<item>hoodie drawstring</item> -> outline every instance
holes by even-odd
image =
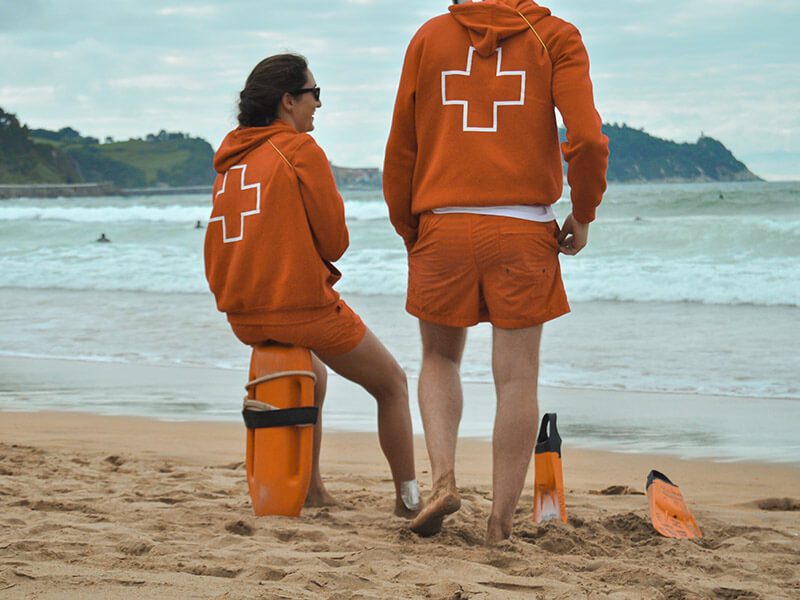
[[[293,166],[282,152],[275,145],[271,140],[267,140],[267,141],[284,161],[289,167],[293,169],[294,168]]]
[[[550,56],[549,51],[546,45],[543,40],[530,22],[525,16],[522,12],[518,11],[517,12],[520,16],[527,24],[531,30],[540,42],[545,51],[549,59],[552,63],[552,60]]]

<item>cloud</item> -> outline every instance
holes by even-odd
[[[208,18],[217,14],[217,8],[209,5],[201,6],[178,6],[166,7],[158,10],[157,14],[164,16],[189,17],[196,18]]]
[[[0,108],[4,108],[7,111],[14,112],[20,107],[34,105],[47,105],[56,100],[56,87],[52,85],[31,85],[33,86],[2,85],[0,88]]]
[[[180,77],[176,78],[174,75],[162,74],[144,74],[128,77],[115,78],[108,81],[109,87],[116,89],[126,90],[135,89],[158,90],[192,90],[199,91],[205,89],[205,84],[190,77]]]
[[[237,95],[250,69],[265,56],[288,50],[305,54],[323,90],[323,105],[314,135],[337,164],[378,165],[385,146],[403,54],[413,33],[428,18],[446,12],[449,0],[407,0],[403,3],[372,0],[229,0],[223,3],[143,0],[133,2],[29,0],[4,5],[0,28],[0,105],[31,125],[58,128],[69,125],[96,137],[140,136],[162,129],[187,131],[216,143],[235,122]],[[591,0],[550,0],[546,3],[557,15],[578,25],[590,54],[597,101],[602,116],[681,141],[695,141],[701,130],[720,139],[739,156],[767,156],[771,151],[800,155],[800,70],[789,49],[796,46],[796,25],[800,10],[796,0],[676,0],[671,3],[635,0],[598,3]]]
[[[196,57],[190,55],[179,53],[169,53],[159,58],[160,62],[170,67],[179,68],[185,68],[199,65]]]

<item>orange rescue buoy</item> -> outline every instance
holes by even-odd
[[[303,348],[273,344],[253,346],[243,414],[247,430],[246,468],[248,484],[254,512],[257,516],[270,515],[298,516],[304,504],[312,474],[313,426],[317,421],[318,409],[314,405],[314,389],[315,379],[310,352]]]
[[[535,448],[534,463],[534,522],[539,523],[553,519],[560,519],[563,523],[567,523],[561,455],[561,439],[558,432],[556,422],[557,417],[556,413],[546,413],[543,417]]]

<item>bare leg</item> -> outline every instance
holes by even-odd
[[[389,352],[374,335],[371,331],[367,330],[365,336],[355,349],[345,354],[336,356],[318,356],[321,360],[342,376],[360,385],[376,399],[378,406],[378,432],[381,448],[389,463],[395,485],[396,495],[396,513],[407,517],[411,513],[405,509],[400,496],[400,482],[415,480],[415,474],[412,427],[408,401],[407,379],[404,371]]]
[[[327,370],[325,366],[316,356],[312,354],[313,368],[316,378],[314,390],[314,403],[319,409],[318,421],[314,428],[314,437],[312,471],[311,481],[305,502],[305,507],[318,507],[335,505],[336,501],[325,488],[321,475],[319,462],[322,436],[322,409],[325,397],[327,384]]]
[[[412,530],[423,537],[440,532],[445,516],[459,510],[461,503],[454,475],[457,438],[463,403],[463,397],[460,379],[460,364],[466,338],[466,328],[456,328],[420,321],[423,349],[423,358],[419,381],[419,403],[425,431],[426,444],[431,464],[433,489],[423,509],[411,525]]]
[[[538,419],[537,385],[539,361],[539,349],[542,329],[542,325],[529,328],[513,330],[493,328],[493,371],[497,396],[497,406],[493,438],[493,504],[488,524],[486,540],[489,545],[510,537],[513,517],[525,480],[535,442]]]

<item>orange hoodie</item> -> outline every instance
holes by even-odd
[[[332,287],[341,275],[330,263],[341,257],[349,243],[342,199],[338,193],[326,155],[310,135],[298,133],[285,122],[278,120],[266,127],[237,128],[227,135],[215,156],[214,167],[218,174],[213,190],[213,207],[205,237],[205,260],[206,276],[220,311],[225,312],[231,323],[264,325],[300,323],[314,318],[340,299]]]
[[[562,165],[554,107],[559,109],[567,129],[567,141],[560,147],[567,162],[574,218],[583,223],[592,222],[606,186],[608,141],[601,131],[601,120],[594,105],[588,57],[577,28],[551,15],[549,10],[528,0],[489,0],[450,7],[450,13],[432,19],[423,25],[411,41],[405,57],[384,164],[384,192],[393,225],[410,248],[416,240],[419,213],[448,206],[549,205],[560,199],[563,183]]]

